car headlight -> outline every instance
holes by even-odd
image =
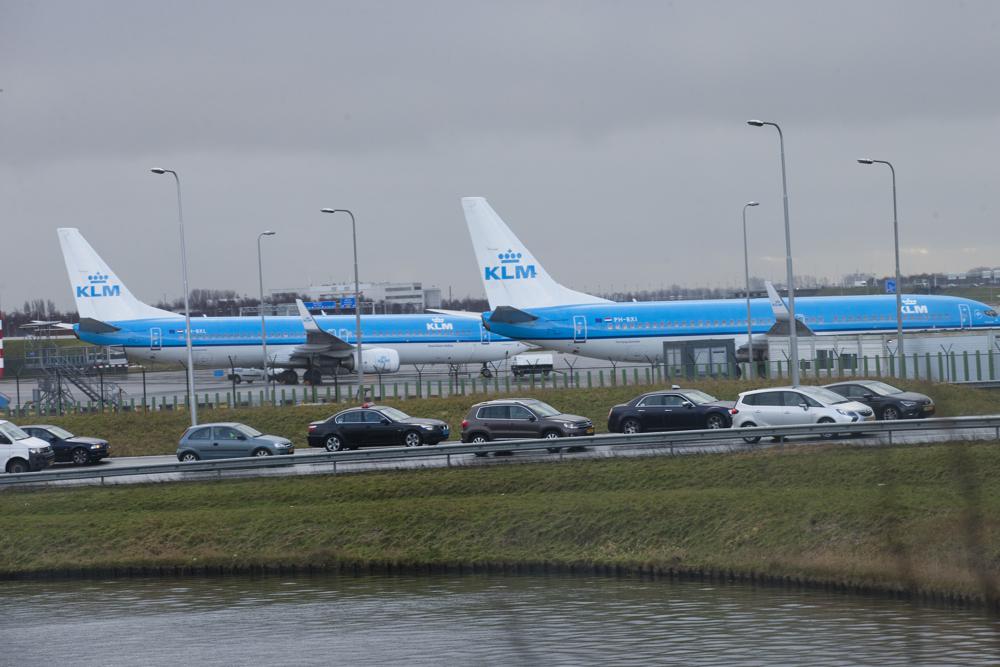
[[[45,448],[34,447],[30,447],[29,449],[29,453],[32,454],[39,454],[43,452]]]
[[[283,448],[287,448],[291,446],[291,442],[281,442],[276,444],[278,445],[276,446]]]
[[[853,412],[840,409],[836,409],[837,412],[842,415],[850,417],[856,416]]]
[[[908,408],[913,407],[916,405],[916,401],[901,400],[900,403],[903,406]]]
[[[102,446],[99,444],[91,444],[90,447],[90,449],[98,449]]]
[[[437,427],[436,426],[431,424],[420,424],[421,427],[426,430],[433,430]]]

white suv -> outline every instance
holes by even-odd
[[[50,465],[54,459],[54,452],[48,443],[38,438],[30,436],[11,422],[4,420],[0,420],[0,468],[8,473],[21,473],[40,470]]]
[[[780,387],[749,391],[741,393],[732,411],[734,428],[751,427],[767,427],[827,423],[850,423],[875,420],[873,410],[864,404],[850,400],[824,388],[808,386]],[[747,443],[757,443],[759,437],[743,437]],[[836,432],[822,433],[823,438],[833,438]]]

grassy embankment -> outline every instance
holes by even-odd
[[[819,585],[994,600],[1000,560],[1000,447],[987,443],[870,449],[836,445],[701,457],[583,460],[559,464],[533,464],[176,484],[10,491],[0,494],[0,576],[54,573],[113,575],[131,567],[137,572],[247,572],[280,567],[410,569],[512,567],[576,572],[620,568],[625,572],[717,573],[765,582],[772,578]]]
[[[62,417],[22,417],[18,423],[56,423],[75,433],[108,438],[115,456],[128,456],[175,453],[178,437],[189,423],[186,410],[148,413],[119,413],[66,415]],[[249,424],[265,432],[289,437],[299,447],[304,447],[308,422],[325,418],[341,408],[333,405],[304,405],[273,408],[209,409],[199,410],[199,420],[204,423],[212,421],[237,421]],[[583,415],[593,420],[598,433],[605,431],[608,411],[614,404],[626,401],[651,387],[628,386],[585,389],[541,389],[520,392],[546,401],[568,413]],[[908,381],[900,383],[901,387],[929,394],[937,403],[937,416],[955,416],[994,413],[1000,411],[1000,393],[953,385]],[[443,419],[452,426],[453,440],[457,440],[461,422],[471,405],[485,399],[481,394],[474,396],[386,401],[412,415]],[[701,381],[692,385],[723,399],[734,400],[739,392],[765,383],[756,382],[752,385],[738,381]],[[783,384],[781,380],[770,384]]]

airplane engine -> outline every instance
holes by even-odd
[[[386,348],[362,348],[362,364],[364,373],[394,373],[399,371],[400,365],[400,359],[397,350]]]

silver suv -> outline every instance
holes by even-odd
[[[732,411],[734,428],[763,427],[828,423],[850,423],[875,420],[873,410],[868,406],[848,399],[822,387],[804,386],[772,388],[742,392]],[[749,443],[755,443],[760,440],[760,436],[742,438]],[[825,438],[832,438],[837,434],[833,431],[821,435]]]

